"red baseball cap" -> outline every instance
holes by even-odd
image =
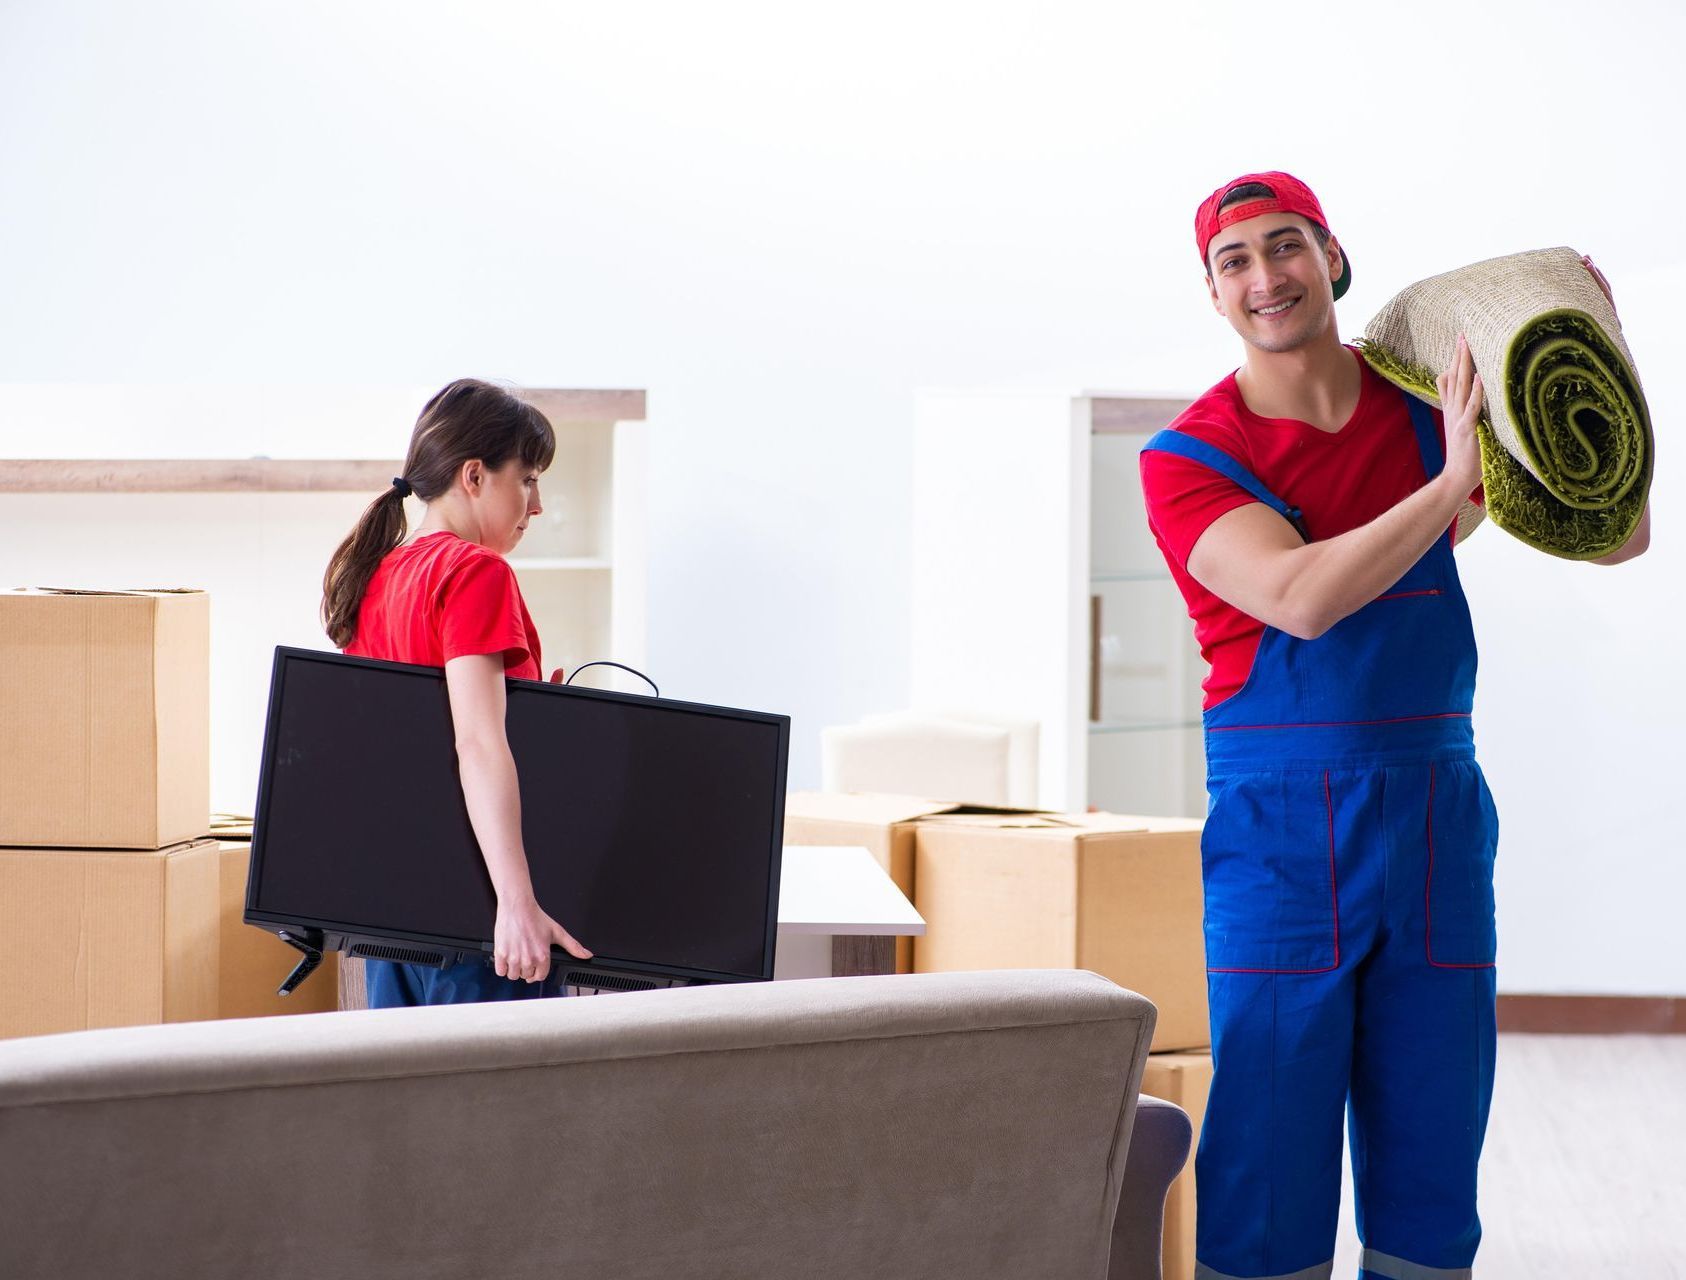
[[[1230,225],[1268,213],[1281,212],[1303,216],[1328,231],[1328,222],[1315,195],[1303,182],[1284,172],[1269,171],[1243,175],[1218,188],[1200,204],[1195,218],[1196,244],[1204,265],[1210,244],[1217,234]],[[1248,184],[1259,184],[1271,190],[1272,195],[1247,198],[1220,210],[1224,200],[1233,190]],[[1341,250],[1341,272],[1332,282],[1334,299],[1342,297],[1350,285],[1351,275],[1350,261],[1343,246]]]

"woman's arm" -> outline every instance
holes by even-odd
[[[537,905],[522,839],[518,778],[505,731],[505,690],[502,654],[453,657],[445,666],[461,783],[470,820],[492,880],[498,903],[494,942],[494,963],[498,975],[538,983],[548,975],[551,963],[550,946],[555,942],[577,958],[588,959],[593,955]]]

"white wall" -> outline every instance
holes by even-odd
[[[1195,392],[1235,364],[1235,339],[1206,307],[1188,232],[1197,198],[1243,168],[1287,167],[1314,183],[1356,266],[1342,316],[1349,333],[1407,280],[1493,253],[1566,242],[1594,252],[1612,278],[1660,427],[1657,546],[1646,562],[1611,573],[1532,558],[1487,530],[1466,551],[1486,660],[1479,731],[1505,816],[1503,984],[1510,990],[1686,991],[1676,904],[1686,897],[1686,859],[1665,807],[1678,787],[1664,737],[1686,709],[1676,662],[1682,550],[1670,530],[1683,466],[1669,446],[1686,399],[1674,362],[1686,246],[1667,226],[1685,191],[1671,130],[1686,111],[1677,60],[1686,22],[1677,4],[1500,3],[1281,9],[1257,6],[995,5],[226,3],[12,0],[0,7],[0,380],[435,383],[468,372],[554,386],[647,386],[654,419],[651,662],[666,692],[792,712],[794,783],[816,781],[818,728],[905,699],[911,394],[914,386],[1031,385]],[[0,580],[33,581],[48,548],[0,546]],[[0,456],[26,452],[27,424],[0,423]]]

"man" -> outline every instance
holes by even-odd
[[[1342,1116],[1349,1103],[1357,1221],[1366,1279],[1451,1280],[1469,1275],[1481,1231],[1476,1210],[1477,1164],[1491,1097],[1495,1035],[1493,862],[1498,821],[1473,751],[1474,639],[1452,552],[1458,509],[1480,490],[1476,425],[1484,393],[1465,344],[1438,383],[1445,417],[1384,382],[1338,339],[1333,304],[1351,282],[1351,266],[1310,189],[1289,175],[1274,171],[1237,178],[1200,204],[1195,227],[1213,305],[1245,341],[1245,363],[1147,444],[1141,465],[1150,524],[1186,601],[1210,669],[1204,714],[1211,807],[1202,843],[1214,1076],[1197,1163],[1197,1276],[1205,1280],[1311,1280],[1331,1275],[1340,1190]],[[1648,540],[1648,518],[1611,563],[1640,554]]]

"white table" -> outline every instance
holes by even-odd
[[[925,921],[866,848],[851,846],[787,846],[783,849],[774,978],[780,979],[895,972],[895,937],[924,935]]]
[[[774,979],[895,973],[895,937],[924,935],[926,923],[866,848],[854,846],[787,846],[783,849]],[[339,968],[339,1008],[366,1008],[364,964],[342,956]]]

